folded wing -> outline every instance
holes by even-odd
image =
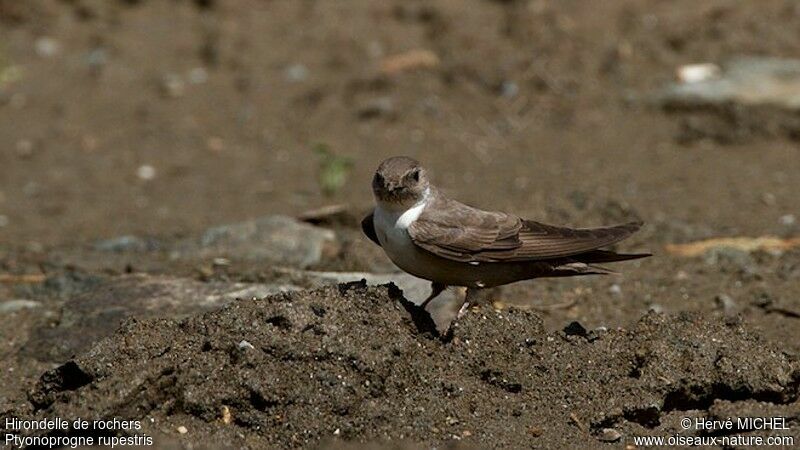
[[[493,262],[542,260],[573,256],[616,243],[626,238],[641,227],[640,221],[611,227],[588,229],[573,229],[548,225],[503,213],[483,211],[445,198],[441,204],[427,208],[408,229],[412,241],[421,248],[442,257],[461,262]]]

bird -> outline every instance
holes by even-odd
[[[448,287],[464,287],[469,292],[536,278],[578,276],[617,273],[599,264],[631,260],[648,257],[649,253],[624,254],[602,249],[625,239],[640,229],[643,223],[639,221],[601,228],[572,228],[549,225],[503,212],[482,210],[449,198],[430,182],[426,169],[416,160],[405,156],[395,156],[381,161],[372,179],[372,190],[376,206],[361,222],[363,232],[371,241],[380,246],[391,261],[405,272],[431,282],[431,293],[419,306],[424,308]]]

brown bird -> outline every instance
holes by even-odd
[[[369,238],[383,248],[388,257],[402,270],[432,282],[432,293],[420,306],[424,307],[448,286],[461,286],[470,289],[490,288],[527,279],[615,273],[597,264],[644,258],[651,254],[621,254],[599,249],[627,238],[641,227],[641,221],[609,227],[585,229],[574,229],[543,224],[506,213],[481,210],[448,198],[429,182],[425,169],[415,159],[399,156],[384,160],[376,171],[371,183],[377,207],[362,220],[362,229]]]

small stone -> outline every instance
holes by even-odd
[[[245,350],[249,349],[253,349],[255,348],[251,343],[246,340],[242,340],[238,345],[239,348]]]
[[[342,435],[341,434],[341,430],[338,428],[334,430],[333,434],[336,436]]]
[[[98,69],[105,65],[107,61],[107,52],[102,48],[96,48],[89,52],[86,59],[87,65],[94,69]]]
[[[24,299],[17,299],[1,302],[0,303],[0,313],[7,313],[30,309],[34,309],[40,307],[41,303],[36,301]]]
[[[393,98],[386,96],[382,97],[374,98],[359,106],[358,113],[359,118],[366,119],[378,117],[390,117],[394,115],[395,111]]]
[[[791,226],[795,224],[796,223],[796,219],[795,215],[791,214],[787,214],[782,216],[781,216],[779,220],[782,225],[787,226]]]
[[[171,98],[176,98],[180,97],[184,94],[185,88],[185,84],[181,77],[175,74],[167,74],[162,78],[160,86],[162,94],[166,97]]]
[[[230,424],[232,421],[232,415],[229,407],[225,405],[224,404],[221,408],[221,420],[223,424]]]
[[[35,45],[35,49],[37,54],[41,57],[49,57],[53,56],[59,52],[60,48],[60,43],[51,37],[43,36],[36,40]]]
[[[285,75],[288,80],[292,82],[301,82],[306,80],[309,75],[309,71],[305,65],[301,64],[295,64],[288,67],[286,71]]]
[[[690,64],[679,67],[676,72],[676,76],[679,81],[683,83],[695,83],[712,79],[719,77],[721,73],[720,67],[712,63],[701,63],[699,64]]]
[[[182,434],[186,434],[188,433],[188,429],[186,427],[181,425],[182,426],[178,426],[177,429],[178,433]]]
[[[613,295],[618,296],[622,294],[622,290],[620,286],[621,285],[614,283],[616,284],[612,284],[609,288],[609,293]]]
[[[579,336],[584,337],[588,334],[586,329],[577,321],[573,321],[563,329],[564,333],[568,336]]]
[[[208,81],[208,73],[205,68],[201,67],[197,67],[190,70],[188,74],[188,79],[191,84],[202,84]]]
[[[501,85],[500,89],[500,93],[502,97],[508,98],[512,98],[519,94],[519,87],[517,83],[512,81],[504,81]]]
[[[735,314],[737,307],[735,302],[729,295],[725,294],[719,294],[715,297],[715,301],[718,307],[721,307],[726,315],[731,315]]]
[[[212,265],[216,267],[223,267],[230,266],[231,263],[229,259],[220,257],[216,258],[213,258]]]
[[[776,196],[774,194],[767,192],[762,195],[762,201],[765,205],[770,206],[775,206],[777,202]]]
[[[620,432],[612,428],[603,428],[599,437],[599,440],[606,442],[615,442],[619,440],[622,436]]]
[[[96,242],[94,245],[95,250],[110,252],[148,251],[152,246],[145,240],[133,235],[126,235]]]
[[[0,228],[2,228],[8,226],[10,222],[10,219],[5,215],[0,215]]]
[[[136,173],[138,178],[142,180],[147,181],[152,180],[156,175],[156,171],[154,167],[150,165],[142,165],[137,169]]]

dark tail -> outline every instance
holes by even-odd
[[[572,256],[559,265],[555,266],[553,271],[548,276],[555,277],[559,277],[583,275],[596,275],[619,274],[617,272],[597,264],[632,260],[647,257],[652,255],[648,253],[630,254],[619,254],[612,251],[600,250],[594,250],[589,252]]]
[[[649,253],[625,254],[616,253],[612,251],[602,250],[594,250],[592,251],[572,256],[571,259],[588,264],[594,264],[633,260],[653,256]]]

